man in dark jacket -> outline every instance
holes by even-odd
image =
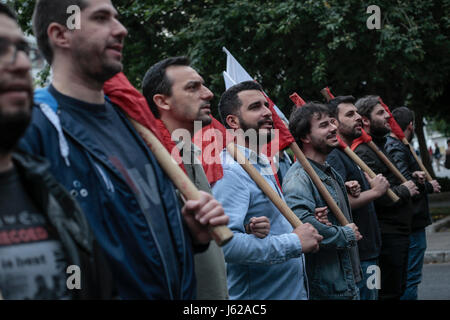
[[[29,48],[12,12],[4,5],[0,3],[0,260],[0,286],[1,296],[5,299],[95,299],[113,298],[111,275],[94,240],[93,235],[81,210],[69,194],[50,174],[48,170],[49,165],[44,161],[21,152],[12,152],[20,137],[25,131],[31,119],[32,93],[32,83],[30,73],[31,65],[29,57]]]
[[[411,197],[419,193],[417,187],[412,180],[402,183],[378,157],[374,151],[366,144],[362,143],[354,150],[358,155],[376,174],[381,174],[386,177],[393,192],[401,199],[395,204],[385,195],[375,200],[375,208],[381,232],[382,244],[379,260],[381,272],[381,288],[379,294],[380,300],[399,299],[405,290],[409,239],[412,217]],[[384,147],[387,135],[390,131],[389,122],[389,115],[380,104],[377,96],[368,96],[357,100],[356,105],[358,112],[362,117],[363,128],[372,138],[375,143],[382,152],[386,153]]]
[[[385,194],[389,184],[386,179],[380,174],[372,179],[363,173],[360,169],[348,155],[339,148],[335,148],[327,157],[327,162],[341,175],[345,182],[357,181],[361,188],[361,192],[357,198],[353,196],[349,192],[348,196],[355,224],[359,227],[359,231],[363,237],[358,243],[359,253],[363,275],[363,280],[358,283],[361,300],[378,300],[377,287],[367,283],[368,278],[372,275],[374,269],[378,264],[378,259],[381,247],[381,237],[373,201]],[[328,106],[332,115],[337,119],[338,134],[345,143],[350,146],[353,140],[361,136],[362,120],[354,105],[355,99],[353,96],[338,96],[329,102]]]
[[[408,268],[406,289],[401,300],[417,300],[417,296],[418,286],[421,280],[423,261],[426,248],[426,242],[425,227],[431,224],[431,217],[429,212],[428,199],[427,193],[440,192],[440,185],[435,179],[428,183],[425,179],[425,174],[421,169],[411,152],[409,147],[402,142],[392,133],[387,138],[385,147],[388,154],[393,160],[397,167],[406,179],[415,181],[420,193],[412,198],[413,215],[411,228],[410,243],[408,254]],[[403,130],[406,138],[411,141],[414,136],[414,115],[412,111],[405,107],[401,107],[393,110],[392,114],[402,130]]]
[[[187,202],[181,211],[177,201],[174,186],[162,170],[155,157],[124,114],[103,95],[104,82],[122,70],[122,50],[127,31],[118,19],[118,14],[110,0],[38,0],[33,15],[33,27],[39,48],[51,66],[53,74],[52,85],[35,95],[35,101],[41,102],[34,107],[32,122],[20,145],[23,149],[48,158],[51,164],[51,171],[57,180],[67,188],[79,203],[100,245],[105,252],[117,285],[119,297],[126,299],[194,299],[196,291],[193,258],[193,250],[205,250],[211,238],[207,227],[226,224],[228,219],[209,194],[202,192],[199,200]],[[80,10],[79,17],[80,26],[71,26],[67,7],[77,5]]]

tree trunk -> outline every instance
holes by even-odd
[[[420,153],[420,157],[425,167],[433,178],[436,178],[436,176],[433,169],[431,160],[429,155],[428,148],[425,138],[424,131],[423,115],[420,113],[416,112],[415,121],[415,130],[417,137],[418,140]]]

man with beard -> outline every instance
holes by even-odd
[[[408,253],[408,266],[406,288],[401,300],[417,300],[418,285],[420,284],[425,251],[427,246],[426,242],[425,227],[431,224],[431,218],[429,210],[427,193],[440,192],[440,185],[435,179],[428,183],[425,179],[425,174],[421,169],[411,152],[410,148],[402,142],[392,133],[387,138],[385,147],[387,152],[394,161],[395,164],[406,179],[414,181],[418,187],[420,193],[412,198],[413,215],[412,219],[409,250]],[[412,141],[414,134],[414,113],[406,107],[400,107],[393,110],[392,114],[404,133],[408,141]]]
[[[212,120],[210,116],[211,111],[210,104],[213,94],[204,84],[203,78],[190,65],[188,57],[174,57],[165,59],[151,66],[145,75],[143,81],[143,93],[155,117],[160,118],[176,142],[181,154],[184,166],[189,177],[199,190],[211,193],[211,189],[201,163],[197,157],[201,150],[191,143],[192,138],[199,129],[210,124]],[[197,282],[197,300],[219,300],[228,299],[228,294],[225,262],[222,250],[212,240],[207,251],[194,255],[195,270]],[[252,230],[257,235],[265,236],[269,230],[269,220],[264,217],[258,217]]]
[[[48,171],[49,165],[41,159],[19,151],[12,151],[30,123],[33,98],[32,80],[30,73],[31,65],[29,55],[31,50],[16,22],[15,15],[4,5],[0,3],[0,255],[2,262],[0,266],[0,292],[4,299],[96,299],[112,297],[112,280],[106,266],[102,261],[96,244],[82,212],[66,190],[54,180]],[[69,290],[65,283],[69,283],[66,271],[69,265],[78,265],[81,278],[81,288]],[[51,286],[55,281],[63,283],[61,287]],[[45,287],[45,296],[42,290]]]
[[[361,194],[357,197],[353,197],[350,193],[348,196],[354,220],[363,238],[358,243],[359,254],[361,263],[363,278],[358,284],[361,300],[378,300],[377,288],[367,286],[367,280],[373,271],[373,266],[377,266],[379,253],[381,248],[381,237],[373,201],[385,194],[389,186],[387,180],[380,174],[372,179],[363,173],[359,167],[340,148],[336,148],[327,156],[327,162],[340,174],[344,181],[357,181],[361,187]],[[350,146],[353,140],[361,136],[362,120],[354,105],[355,99],[353,96],[338,96],[329,102],[328,107],[333,117],[337,120],[338,134],[345,143]]]
[[[22,147],[36,154],[45,156],[50,160],[52,173],[71,193],[81,206],[110,264],[120,297],[126,299],[195,299],[195,277],[193,269],[193,250],[204,250],[211,239],[207,226],[224,225],[228,220],[223,211],[209,194],[202,192],[199,200],[186,202],[181,214],[173,185],[158,164],[154,156],[123,113],[105,97],[102,89],[104,82],[122,70],[121,53],[127,31],[118,20],[118,13],[109,0],[38,0],[33,15],[33,28],[39,47],[52,68],[53,80],[50,87],[39,92],[34,99],[42,103],[36,105],[33,111],[33,121],[22,142]],[[66,10],[75,4],[81,10],[79,16],[80,28],[71,28],[68,22],[72,17]]]
[[[283,184],[283,188],[287,203],[292,210],[303,222],[312,224],[323,237],[319,252],[306,255],[306,261],[311,299],[319,300],[328,299],[359,299],[359,293],[356,285],[362,278],[358,252],[357,243],[361,238],[358,228],[352,221],[352,217],[345,186],[341,177],[326,161],[328,154],[339,145],[336,136],[337,130],[327,108],[323,104],[313,103],[308,103],[292,112],[289,121],[289,128],[297,143],[304,153],[313,168],[350,223],[344,226],[339,226],[335,216],[328,214],[329,224],[322,224],[314,217],[314,208],[328,206],[309,176],[301,165],[297,162],[288,170]]]
[[[213,185],[213,194],[222,205],[230,218],[229,227],[234,233],[232,240],[223,247],[227,268],[228,284],[230,299],[264,300],[269,299],[289,299],[294,300],[307,299],[307,282],[304,266],[303,253],[318,250],[318,245],[322,238],[310,224],[304,224],[294,229],[245,171],[226,150],[222,153],[224,177]],[[235,130],[239,150],[245,155],[274,190],[283,198],[281,191],[278,187],[268,159],[261,151],[263,144],[268,142],[272,137],[271,129],[273,129],[272,115],[260,85],[252,81],[246,81],[231,87],[223,93],[219,103],[219,111],[223,123],[227,128]],[[262,239],[246,233],[244,226],[254,216],[267,215],[271,224],[269,235]]]
[[[410,200],[412,196],[418,194],[417,187],[412,180],[402,183],[378,157],[374,151],[366,144],[362,143],[355,150],[359,157],[377,174],[381,174],[386,177],[393,192],[401,199],[395,204],[386,194],[375,201],[375,208],[380,228],[382,244],[379,260],[381,275],[381,287],[379,294],[380,300],[399,299],[405,290],[409,240],[413,211]],[[389,115],[381,105],[377,96],[368,96],[357,100],[356,105],[358,112],[361,116],[364,130],[372,137],[373,141],[383,153],[386,153],[385,147],[386,135],[390,132]]]

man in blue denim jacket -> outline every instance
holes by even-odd
[[[356,283],[361,280],[361,271],[356,242],[362,238],[355,224],[351,223],[341,227],[333,215],[328,215],[329,223],[323,224],[317,220],[314,215],[315,208],[327,205],[309,176],[299,163],[295,163],[289,170],[284,180],[283,187],[287,204],[302,221],[311,223],[324,238],[320,246],[320,251],[306,256],[306,263],[309,282],[311,299],[359,299],[359,293]],[[348,221],[352,222],[352,217],[344,183],[340,175],[325,162],[327,155],[339,144],[336,138],[337,128],[332,122],[326,107],[315,103],[310,103],[294,111],[290,118],[290,130],[299,145],[331,195],[346,217]]]
[[[222,155],[224,175],[213,187],[213,195],[222,205],[230,220],[228,227],[235,233],[233,239],[223,247],[227,268],[228,284],[230,299],[308,299],[303,253],[317,250],[322,238],[310,224],[304,224],[294,229],[238,163],[225,151]],[[247,81],[229,88],[222,96],[218,107],[223,121],[227,127],[237,130],[238,141],[244,134],[249,138],[253,132],[256,143],[250,139],[241,139],[239,148],[276,192],[283,197],[277,185],[267,158],[259,152],[259,141],[265,138],[270,139],[273,126],[272,116],[260,86],[252,81]],[[246,233],[244,226],[252,217],[264,215],[269,218],[271,226],[269,235],[262,239]]]

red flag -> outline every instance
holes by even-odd
[[[202,151],[201,159],[199,159],[201,162],[209,183],[212,185],[223,177],[223,167],[222,169],[220,154],[229,142],[233,141],[234,137],[230,134],[222,124],[211,115],[212,120],[211,124],[202,128],[202,129],[195,133],[193,139],[193,143],[199,147]]]
[[[398,124],[390,111],[389,107],[383,102],[381,98],[379,98],[379,102],[388,113],[390,116],[389,120],[389,124],[391,128],[392,134],[393,132],[395,136],[396,135],[399,140],[403,140],[405,137],[403,130],[402,130]]]
[[[333,95],[328,87],[325,88],[325,89],[327,92],[330,98],[330,99],[334,99],[335,98],[334,95]]]
[[[290,99],[293,101],[297,108],[302,106],[306,104],[306,103],[295,91],[294,93],[290,95]]]
[[[294,137],[291,134],[285,123],[281,119],[276,112],[274,108],[274,102],[263,92],[264,95],[268,101],[269,105],[269,109],[271,110],[274,129],[278,129],[278,136],[274,139],[278,139],[278,150],[270,150],[270,155],[274,155],[281,150],[286,148],[295,141]],[[272,143],[272,146],[276,144]]]
[[[185,171],[179,152],[171,138],[171,134],[160,119],[155,118],[149,107],[145,98],[137,89],[133,87],[124,74],[122,72],[117,74],[106,82],[105,82],[103,90],[110,100],[124,111],[127,115],[147,128],[157,137],[180,166]]]
[[[362,135],[358,138],[354,140],[353,141],[351,147],[352,150],[354,151],[359,145],[363,143],[367,143],[372,141],[372,137],[366,133],[364,129],[361,129],[362,133]]]
[[[339,147],[343,150],[348,146],[341,138],[339,135],[336,135],[336,137],[339,143]]]
[[[275,137],[267,147],[267,155],[271,163],[277,183],[281,191],[281,186],[280,182],[276,173],[277,171],[273,163],[273,157],[279,152],[283,150],[292,144],[295,140],[286,125],[281,119],[278,115],[274,108],[274,102],[263,92],[264,95],[268,101],[269,105],[269,109],[271,110],[274,129],[276,129],[276,133]]]

